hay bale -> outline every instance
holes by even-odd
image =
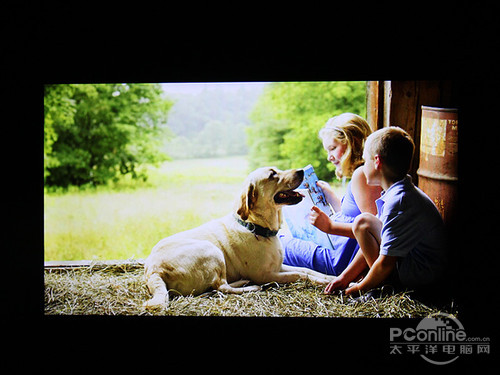
[[[94,315],[157,315],[180,316],[234,316],[263,317],[379,317],[384,318],[425,317],[440,311],[411,298],[411,293],[404,292],[360,303],[349,297],[323,295],[323,287],[315,285],[308,281],[298,281],[294,283],[283,285],[276,284],[264,291],[247,293],[240,295],[226,294],[216,291],[200,296],[171,296],[170,307],[147,310],[141,306],[150,296],[144,280],[142,263],[131,263],[114,265],[97,263],[87,267],[68,269],[45,269],[45,314]]]

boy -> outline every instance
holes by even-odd
[[[354,234],[360,246],[360,250],[347,268],[332,282],[325,289],[325,293],[329,294],[336,290],[345,290],[346,295],[369,290],[378,287],[387,279],[397,276],[404,287],[419,288],[435,284],[444,271],[445,262],[444,229],[442,219],[432,200],[413,184],[408,173],[415,148],[412,138],[403,130],[396,127],[387,127],[374,132],[367,138],[363,154],[365,162],[363,168],[369,185],[377,185],[382,187],[383,193],[376,203],[378,212],[377,216],[364,212],[356,218],[353,228]],[[370,270],[360,282],[354,283],[367,268]]]

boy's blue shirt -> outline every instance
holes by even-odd
[[[440,213],[430,198],[421,190],[412,183],[410,175],[395,183],[376,200],[378,216],[382,223],[380,254],[399,257],[398,263],[398,270],[401,281],[409,286],[416,286],[431,283],[441,276],[446,263],[444,226]]]

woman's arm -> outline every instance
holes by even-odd
[[[351,238],[355,238],[353,231],[352,232],[353,224],[351,223],[344,223],[336,222],[330,219],[322,210],[315,206],[313,206],[310,213],[309,218],[310,223],[322,231],[331,234],[343,236]]]
[[[364,172],[362,167],[358,167],[354,172],[352,178],[351,190],[354,197],[356,203],[358,207],[362,213],[367,212],[375,215],[377,214],[377,210],[375,202],[381,195],[382,188],[380,186],[376,186],[368,185]]]
[[[377,210],[375,200],[379,198],[382,190],[380,186],[374,186],[368,185],[362,168],[357,168],[352,177],[351,189],[356,203],[361,212],[369,212],[376,216]],[[333,221],[323,212],[319,208],[314,206],[311,210],[310,219],[310,223],[319,229],[329,234],[344,236],[351,238],[355,238],[352,228],[352,224],[348,223],[341,223]],[[332,206],[336,212],[340,211],[341,203],[327,182],[321,181],[317,181],[318,186],[322,188],[327,200]]]

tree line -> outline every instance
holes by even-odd
[[[344,112],[350,112],[366,117],[366,82],[354,81],[347,82],[281,82],[273,83],[265,88],[256,105],[251,115],[253,125],[247,129],[248,136],[249,158],[251,168],[267,165],[274,165],[282,169],[305,167],[311,163],[320,179],[333,180],[335,167],[326,160],[326,154],[318,137],[318,132],[325,124],[329,118]]]
[[[329,118],[343,112],[351,112],[366,116],[366,82],[275,82],[267,85],[262,93],[243,90],[235,95],[207,91],[190,100],[179,101],[176,111],[171,111],[174,101],[166,98],[159,84],[79,84],[45,85],[44,90],[44,185],[61,187],[105,184],[127,174],[136,179],[146,178],[145,169],[139,167],[146,164],[157,164],[171,157],[219,157],[248,154],[250,169],[271,164],[283,169],[303,167],[312,163],[321,179],[330,180],[334,177],[334,166],[326,161],[326,154],[317,135],[319,130]]]
[[[64,84],[60,85],[45,85],[44,90],[44,178],[46,186],[93,185],[104,184],[120,175],[129,174],[134,178],[146,178],[144,172],[138,172],[138,166],[147,163],[155,164],[167,159],[167,155],[159,151],[158,147],[170,133],[165,125],[172,102],[163,98],[160,85],[150,84]]]
[[[245,130],[251,124],[249,114],[255,105],[257,99],[261,92],[261,88],[250,85],[238,85],[230,91],[216,86],[207,85],[202,91],[195,94],[174,94],[175,104],[169,114],[168,125],[175,136],[163,146],[163,150],[173,158],[178,159],[223,157],[238,155],[246,155],[248,151]]]

